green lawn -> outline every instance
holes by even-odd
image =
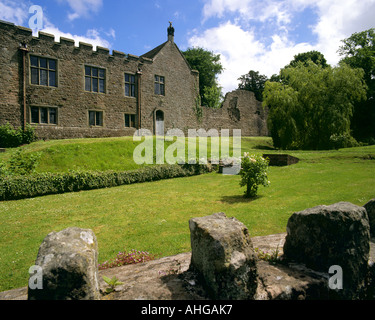
[[[148,251],[159,256],[172,255],[190,250],[190,234],[188,224],[190,218],[208,215],[217,212],[224,212],[229,216],[234,216],[244,223],[249,229],[251,236],[264,235],[285,232],[287,220],[293,212],[321,204],[330,204],[340,201],[348,201],[358,205],[363,205],[369,200],[375,197],[375,159],[375,146],[325,152],[288,152],[302,159],[298,164],[287,167],[271,167],[269,175],[271,183],[269,188],[259,187],[259,197],[253,200],[246,200],[243,196],[244,188],[239,187],[239,176],[225,176],[215,173],[192,177],[123,186],[114,188],[63,194],[16,201],[0,202],[0,291],[28,285],[28,268],[33,265],[40,245],[46,235],[52,231],[57,231],[73,226],[92,229],[96,234],[99,245],[99,263],[114,258],[118,251],[135,249]],[[116,166],[121,162],[119,144],[126,144],[127,138],[110,139],[38,142],[25,148],[31,152],[39,151],[48,159],[47,155],[67,160],[67,165],[85,163],[89,169],[94,162],[91,157],[104,150],[107,158],[103,154],[103,163],[109,166]],[[270,138],[243,138],[242,151],[270,152]],[[69,155],[79,142],[80,148],[92,148],[92,153],[81,153],[77,159],[72,156],[69,164]],[[57,170],[52,161],[47,164],[41,162],[38,170]],[[1,155],[5,160],[12,151],[6,155]],[[49,152],[54,148],[56,153]],[[104,164],[102,169],[108,169]]]

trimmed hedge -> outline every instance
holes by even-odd
[[[211,172],[212,168],[208,165],[196,164],[193,165],[189,164],[179,165],[163,165],[147,167],[136,170],[119,172],[111,171],[96,172],[92,171],[83,172],[77,171],[71,171],[67,173],[39,173],[26,176],[16,176],[10,175],[1,178],[0,185],[0,201],[16,200],[54,194],[59,194],[69,192],[75,192],[83,190],[89,190],[112,187],[136,183],[155,181],[165,179],[191,176]]]

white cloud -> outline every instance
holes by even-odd
[[[271,45],[267,47],[263,43],[256,39],[254,31],[245,31],[239,26],[228,21],[215,28],[206,30],[202,35],[195,35],[190,38],[189,42],[189,46],[194,47],[201,47],[209,50],[221,55],[221,62],[225,70],[219,77],[218,80],[223,89],[224,93],[232,90],[236,88],[238,84],[237,78],[251,70],[259,71],[269,77],[273,74],[278,73],[279,69],[289,63],[297,53],[312,50],[312,46],[306,43],[296,45],[290,42],[286,36],[273,35]]]
[[[75,41],[75,45],[78,46],[80,42],[88,43],[93,45],[94,51],[97,46],[108,48],[112,47],[111,46],[110,42],[102,38],[99,31],[95,29],[89,29],[85,35],[73,35],[73,34],[60,31],[60,30],[47,20],[44,22],[45,27],[41,31],[55,35],[55,41],[60,41],[60,37],[71,39]]]
[[[71,21],[81,17],[88,17],[92,14],[94,14],[98,12],[102,6],[103,4],[103,0],[58,0],[59,3],[66,3],[69,5],[73,12],[72,12],[68,14],[68,19],[71,20]]]
[[[252,69],[268,76],[278,73],[280,69],[290,62],[296,54],[313,50],[317,50],[323,53],[329,63],[335,65],[340,59],[337,52],[342,40],[348,37],[355,32],[359,32],[374,27],[375,5],[375,0],[266,0],[262,1],[250,0],[206,0],[202,11],[203,19],[203,25],[210,19],[215,19],[219,21],[219,26],[204,30],[200,35],[196,30],[189,40],[189,45],[202,47],[220,54],[225,71],[218,79],[226,92],[237,88],[239,77]],[[293,41],[294,19],[306,9],[315,13],[316,19],[311,26],[305,26],[310,33],[308,38],[315,38],[314,43],[300,42]],[[263,33],[265,26],[268,33]]]
[[[6,21],[14,23],[18,25],[21,25],[27,20],[28,16],[28,8],[25,4],[14,1],[4,0],[0,0],[0,19]]]

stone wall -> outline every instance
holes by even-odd
[[[0,125],[8,122],[17,127],[22,127],[25,123],[31,123],[31,107],[52,108],[57,109],[57,123],[32,124],[36,129],[39,138],[50,139],[119,136],[133,135],[137,128],[147,129],[156,134],[156,112],[162,112],[164,123],[164,133],[175,128],[182,130],[186,136],[188,129],[242,129],[242,136],[267,135],[266,122],[267,113],[263,109],[252,93],[240,90],[228,93],[222,107],[218,109],[203,108],[203,116],[199,117],[196,110],[199,93],[199,73],[191,68],[171,36],[166,42],[140,57],[113,50],[111,54],[108,49],[99,47],[94,50],[92,45],[80,42],[78,46],[71,39],[61,38],[57,41],[53,35],[39,32],[37,37],[33,36],[31,30],[11,23],[0,21],[0,66],[2,71],[0,75]],[[31,84],[31,56],[53,59],[57,65],[56,87]],[[105,93],[85,92],[85,65],[105,69]],[[125,95],[125,73],[135,75],[135,97],[129,97]],[[154,93],[155,74],[165,78],[165,95],[158,95]],[[98,126],[91,126],[89,122],[89,111],[102,112],[104,122]],[[125,127],[125,114],[133,114],[135,119],[134,127],[129,128]],[[25,53],[25,68],[23,68],[23,57]],[[27,111],[24,115],[24,102]],[[25,95],[23,91],[25,85]]]

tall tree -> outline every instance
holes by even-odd
[[[342,41],[343,43],[339,50],[339,54],[343,57],[342,61],[354,68],[362,68],[364,71],[364,78],[368,88],[367,91],[367,100],[355,104],[354,113],[352,123],[352,128],[354,136],[359,140],[368,141],[372,139],[375,143],[375,28],[373,28],[362,32],[355,33],[348,38]]]
[[[256,71],[252,70],[250,70],[248,74],[243,75],[238,79],[240,82],[238,88],[238,89],[247,90],[253,92],[254,92],[255,96],[258,101],[263,101],[263,93],[265,85],[265,84],[268,80],[267,76],[263,75],[260,75],[260,73]]]
[[[313,50],[314,51],[310,51],[303,53],[298,54],[294,56],[294,58],[287,67],[296,67],[299,62],[302,62],[306,67],[309,61],[310,61],[325,68],[329,66],[324,56],[321,52]]]
[[[340,148],[351,142],[350,125],[354,102],[365,98],[366,86],[363,80],[363,71],[359,69],[354,69],[344,64],[334,68],[330,67],[325,68],[310,61],[306,63],[298,62],[295,67],[289,67],[281,70],[281,77],[287,79],[287,83],[268,81],[265,86],[264,95],[264,105],[271,106],[268,120],[268,124],[275,146],[284,149],[325,149],[337,147],[337,142],[341,141]]]
[[[220,55],[206,50],[202,48],[188,48],[183,54],[190,65],[194,69],[199,70],[199,86],[201,101],[202,105],[205,105],[209,107],[217,107],[218,105],[217,101],[220,101],[221,95],[222,97],[221,88],[217,82],[217,76],[222,73],[224,69],[220,61]],[[215,97],[212,96],[216,93]]]

